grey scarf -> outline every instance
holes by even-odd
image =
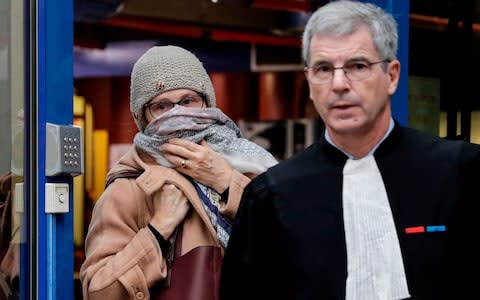
[[[172,109],[151,122],[145,129],[143,133],[137,133],[134,139],[134,144],[154,157],[159,164],[168,167],[174,167],[163,155],[160,146],[164,143],[173,138],[182,138],[197,143],[204,139],[212,149],[222,155],[230,164],[235,169],[242,173],[250,172],[257,174],[261,173],[278,162],[268,151],[258,145],[242,137],[239,129],[233,121],[217,108],[186,108],[177,105]]]
[[[217,108],[185,108],[178,105],[148,124],[143,133],[138,132],[133,140],[136,146],[150,154],[161,165],[168,167],[174,167],[163,155],[160,146],[172,138],[182,138],[196,143],[205,140],[213,150],[217,152],[227,160],[233,168],[242,173],[249,172],[259,174],[277,163],[276,159],[266,150],[254,143],[241,137],[240,131],[234,122]],[[217,233],[217,238],[225,248],[230,237],[231,224],[229,219],[220,214],[217,205],[220,197],[216,191],[197,182],[193,182],[205,209]]]

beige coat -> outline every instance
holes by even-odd
[[[147,226],[154,213],[152,195],[165,183],[172,183],[181,189],[190,201],[193,213],[187,215],[184,225],[182,244],[182,252],[184,253],[197,246],[204,245],[220,245],[213,227],[192,184],[176,170],[157,165],[150,156],[138,153],[133,147],[107,175],[120,170],[145,170],[138,178],[119,178],[107,187],[95,205],[86,239],[86,259],[81,267],[80,272],[84,299],[118,300],[123,299],[149,299],[149,287],[167,276],[166,261],[155,238]],[[230,184],[228,201],[220,207],[221,213],[233,219],[238,207],[243,189],[250,180],[250,178],[234,170]]]

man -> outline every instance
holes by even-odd
[[[375,5],[351,1],[332,1],[318,9],[310,18],[303,34],[303,57],[306,64],[305,73],[309,84],[310,96],[326,128],[321,140],[300,153],[270,169],[250,182],[245,189],[226,252],[222,273],[221,299],[467,299],[476,294],[475,279],[465,268],[477,270],[479,259],[477,226],[475,222],[479,200],[478,187],[480,176],[480,146],[461,141],[448,141],[403,127],[392,118],[390,98],[397,88],[400,72],[400,63],[397,59],[397,24],[391,16]]]

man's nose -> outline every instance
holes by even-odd
[[[349,80],[344,69],[342,68],[337,68],[332,71],[332,87],[335,88],[342,87],[342,88],[347,84]]]

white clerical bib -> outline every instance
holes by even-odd
[[[347,160],[343,173],[343,209],[347,255],[347,269],[348,273],[346,285],[346,300],[371,300],[402,299],[410,297],[407,284],[399,243],[388,199],[382,178],[374,158],[372,155],[356,160]]]

